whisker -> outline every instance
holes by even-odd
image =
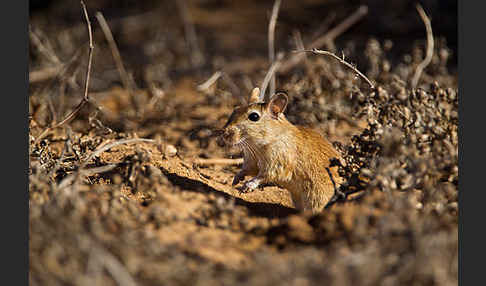
[[[264,155],[263,157],[263,154],[261,150],[252,144],[246,138],[242,138],[241,143],[247,148],[245,148],[253,158],[254,160],[258,162],[263,161],[267,163],[268,163],[268,161]]]

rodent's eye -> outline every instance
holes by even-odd
[[[260,119],[260,115],[256,112],[251,112],[253,113],[249,114],[248,119],[255,122],[259,120]]]

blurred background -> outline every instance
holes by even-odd
[[[92,88],[101,89],[112,85],[114,64],[101,31],[94,17],[96,11],[101,11],[108,22],[121,54],[127,70],[132,74],[138,87],[146,87],[148,79],[144,79],[150,71],[157,73],[153,80],[164,81],[160,73],[165,73],[166,80],[173,80],[189,72],[212,73],[226,63],[248,60],[247,65],[259,57],[265,58],[268,53],[267,31],[273,1],[253,1],[195,0],[183,1],[117,0],[86,1],[93,22],[96,47]],[[357,23],[343,31],[335,40],[333,50],[340,51],[346,48],[346,44],[352,39],[355,51],[363,51],[369,38],[392,41],[393,46],[390,54],[395,65],[405,53],[410,53],[412,42],[425,39],[425,28],[415,8],[417,1],[391,0],[350,1],[328,0],[307,0],[303,1],[282,1],[276,32],[276,51],[288,52],[295,49],[295,33],[299,34],[305,46],[347,18],[361,5],[368,6],[368,14]],[[58,57],[65,61],[70,58],[80,43],[87,40],[86,29],[78,1],[48,0],[30,0],[30,26],[34,31],[39,30],[48,35],[54,50],[58,51]],[[432,21],[433,31],[437,38],[443,38],[451,52],[448,64],[454,68],[457,63],[457,0],[429,0],[420,2]],[[35,45],[31,45],[31,70],[43,65],[42,60],[36,55]],[[359,66],[366,71],[366,62],[360,61]],[[359,57],[350,51],[348,56]],[[234,68],[240,71],[245,68],[241,66]],[[186,32],[188,22],[191,27]]]

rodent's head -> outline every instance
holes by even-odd
[[[229,145],[242,147],[246,143],[259,144],[259,142],[265,143],[269,140],[269,136],[273,136],[279,134],[279,130],[289,125],[283,113],[288,103],[288,98],[286,94],[280,92],[273,95],[268,102],[263,102],[259,101],[260,88],[254,88],[250,96],[248,104],[244,106],[239,106],[234,109],[223,129],[222,140]]]

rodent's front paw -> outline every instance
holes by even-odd
[[[234,186],[238,184],[244,177],[245,176],[240,173],[239,172],[236,176],[235,174],[234,180],[233,178],[232,186]]]
[[[252,191],[259,187],[260,183],[260,181],[258,178],[254,178],[250,180],[246,182],[245,182],[241,188],[238,188],[239,191],[243,193],[247,193]]]

